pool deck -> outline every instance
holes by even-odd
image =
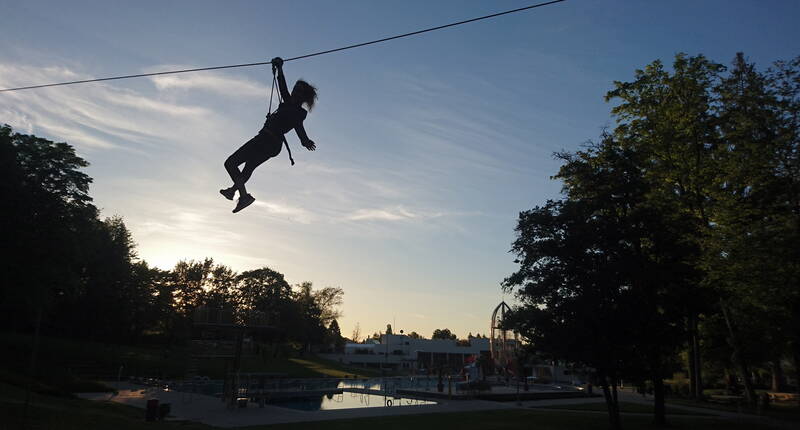
[[[478,411],[508,409],[525,409],[557,413],[604,414],[607,412],[597,411],[554,409],[546,409],[548,406],[604,402],[603,397],[557,398],[503,402],[480,400],[457,400],[437,399],[438,404],[410,406],[361,408],[315,411],[305,411],[267,405],[261,408],[251,402],[246,408],[229,409],[217,397],[145,387],[128,384],[119,384],[117,395],[106,393],[81,393],[77,395],[83,398],[98,401],[109,401],[128,405],[144,409],[148,399],[155,398],[171,404],[170,420],[192,421],[222,428],[345,419],[437,413]],[[705,414],[705,416],[692,416],[692,419],[721,419],[758,422],[774,426],[779,429],[794,429],[793,423],[751,415],[689,406],[668,404],[668,409],[677,409]],[[620,393],[620,401],[652,405],[652,396],[643,397],[627,393]],[[623,415],[649,415],[651,414],[623,413]],[[109,386],[118,386],[115,382]]]
[[[169,419],[194,421],[223,428],[258,425],[262,425],[385,416],[409,415],[427,413],[459,412],[519,408],[515,403],[504,403],[482,400],[437,400],[438,404],[409,406],[361,408],[317,411],[304,411],[268,405],[261,408],[251,402],[246,408],[228,409],[220,399],[212,396],[165,390],[128,384],[121,384],[117,395],[106,393],[83,393],[77,394],[82,398],[99,401],[110,401],[144,409],[148,399],[156,398],[162,403],[171,403],[171,410]]]
[[[507,402],[514,401],[545,400],[554,399],[580,399],[590,397],[600,397],[597,395],[589,395],[583,391],[573,390],[557,390],[550,388],[543,388],[531,387],[526,391],[520,387],[518,390],[516,386],[493,386],[491,390],[483,391],[455,391],[449,392],[446,386],[442,393],[432,389],[397,389],[397,393],[400,395],[430,399],[443,399],[463,401],[466,400],[480,400],[503,401]]]

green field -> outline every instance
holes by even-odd
[[[75,386],[85,380],[115,380],[120,373],[123,378],[133,376],[156,377],[170,379],[181,379],[186,375],[190,360],[188,349],[183,347],[117,345],[78,340],[42,337],[40,341],[36,377],[40,381],[47,381],[48,385],[61,387],[66,391],[80,391]],[[351,367],[309,354],[302,356],[282,352],[275,357],[257,356],[245,356],[242,361],[242,370],[246,372],[263,372],[285,374],[288,378],[353,377],[366,377],[381,376],[377,370]],[[15,375],[27,374],[29,370],[32,339],[27,335],[3,333],[0,337],[4,352],[0,357],[0,380],[15,383]],[[220,380],[225,373],[225,359],[197,359],[197,374]]]
[[[149,428],[144,421],[144,410],[118,404],[88,401],[64,395],[58,396],[38,394],[34,393],[25,420],[25,389],[0,382],[0,428],[12,430],[20,429],[53,430],[104,429],[114,429],[129,430]],[[165,428],[198,429],[210,429],[211,427],[197,424],[164,423],[159,426]]]
[[[418,415],[330,421],[303,424],[303,430],[344,430],[356,428],[380,428],[384,430],[399,430],[403,429],[430,430],[450,429],[469,430],[499,429],[508,430],[566,430],[571,429],[604,430],[609,428],[607,416],[600,414],[585,414],[565,412],[548,412],[516,409],[475,412]],[[670,429],[720,430],[724,429],[739,430],[749,429],[756,430],[771,428],[752,424],[704,418],[675,417],[668,420]],[[651,417],[639,416],[622,417],[623,429],[628,430],[639,430],[664,428],[653,425]],[[288,430],[298,428],[296,424],[262,427],[247,427],[251,430],[260,429]]]
[[[779,402],[770,404],[770,408],[762,413],[768,417],[777,419],[797,422],[800,421],[800,406],[795,402]],[[667,403],[672,403],[679,405],[731,412],[739,412],[747,414],[756,414],[758,410],[752,410],[745,407],[740,408],[735,405],[729,405],[709,402],[675,398],[670,398]]]
[[[570,404],[546,406],[547,409],[562,409],[588,411],[599,411],[606,412],[607,408],[606,403],[599,403]],[[653,406],[644,404],[628,402],[619,402],[620,413],[653,413]],[[665,412],[669,415],[711,415],[672,408],[667,407]]]

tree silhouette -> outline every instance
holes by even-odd
[[[450,331],[450,330],[446,328],[444,329],[435,329],[433,333],[431,338],[434,339],[449,339],[456,340],[457,336]]]

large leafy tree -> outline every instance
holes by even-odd
[[[341,330],[339,326],[338,322],[335,318],[329,325],[326,333],[327,343],[332,346],[335,352],[344,352],[345,340],[341,334]]]
[[[615,89],[606,94],[606,99],[617,103],[612,112],[618,122],[613,133],[620,145],[635,151],[644,162],[643,175],[652,188],[650,198],[662,200],[671,211],[695,220],[706,229],[684,239],[704,244],[713,222],[713,194],[719,178],[720,166],[716,155],[719,150],[718,118],[713,111],[719,100],[712,88],[719,83],[724,67],[707,59],[701,55],[693,57],[678,53],[672,65],[672,71],[667,70],[659,60],[635,72],[635,79],[630,82],[615,82]],[[685,303],[689,354],[689,363],[692,391],[696,396],[702,392],[701,368],[698,333],[698,324],[701,314],[716,306],[713,299],[715,286],[698,282],[692,298]]]
[[[683,340],[683,308],[694,273],[686,259],[696,254],[693,245],[680,240],[683,235],[694,228],[692,224],[649,198],[653,191],[642,173],[641,160],[636,152],[621,146],[609,135],[605,135],[600,143],[578,153],[560,155],[565,163],[557,177],[564,181],[566,198],[522,213],[517,228],[518,237],[512,246],[521,268],[504,281],[505,288],[516,289],[523,305],[512,313],[510,320],[540,353],[596,369],[605,394],[612,426],[620,426],[616,396],[616,381],[623,377],[636,380],[647,378],[653,381],[656,389],[656,418],[662,423],[664,419],[662,379],[670,374],[672,357]]]
[[[777,63],[775,68],[761,74],[739,54],[729,70],[703,57],[678,54],[669,71],[659,60],[636,72],[632,82],[617,82],[606,98],[615,103],[616,128],[598,145],[580,153],[563,155],[565,163],[557,177],[564,182],[566,198],[521,214],[515,248],[522,269],[506,280],[506,287],[518,288],[525,304],[512,315],[527,337],[552,354],[580,358],[581,349],[559,345],[558,338],[569,331],[569,318],[584,318],[582,325],[608,323],[600,328],[608,341],[620,341],[620,351],[637,340],[623,368],[640,371],[656,384],[656,421],[663,421],[658,384],[670,367],[672,353],[685,335],[693,394],[702,394],[700,347],[707,347],[706,357],[722,361],[727,354],[744,382],[749,402],[756,401],[750,374],[754,365],[772,361],[775,375],[780,372],[779,361],[791,349],[797,363],[799,354],[798,247],[800,224],[798,141],[800,78],[800,59]],[[603,306],[630,306],[629,320],[639,328],[638,332],[620,332],[612,316],[602,315]],[[598,366],[608,364],[594,354],[601,352],[602,341],[588,357]],[[590,316],[571,311],[571,307],[580,308]],[[589,342],[601,335],[596,333],[583,341]],[[598,289],[607,293],[594,298]]]
[[[734,61],[729,75],[724,78],[716,89],[720,99],[718,114],[720,119],[721,149],[718,157],[724,173],[715,193],[715,222],[710,235],[705,261],[710,280],[719,285],[724,305],[723,316],[731,332],[730,339],[735,356],[744,374],[748,373],[748,363],[772,362],[774,389],[780,389],[780,360],[793,350],[796,360],[800,355],[793,346],[799,342],[800,311],[800,253],[796,244],[800,238],[800,182],[798,102],[800,98],[800,60],[777,64],[775,69],[762,74],[739,53]]]
[[[238,287],[236,293],[237,310],[239,321],[245,323],[254,318],[264,320],[267,324],[285,326],[287,318],[291,315],[290,307],[293,295],[291,286],[285,280],[284,275],[267,267],[258,269],[242,272],[238,277]]]
[[[786,349],[787,339],[797,339],[796,330],[798,270],[797,260],[798,211],[798,61],[777,64],[776,69],[762,74],[739,53],[729,70],[700,56],[690,57],[681,54],[676,57],[670,73],[658,61],[637,73],[635,81],[617,84],[607,97],[619,103],[613,110],[619,122],[614,132],[616,140],[643,155],[647,161],[646,176],[653,185],[656,198],[674,201],[673,209],[698,222],[702,230],[687,239],[697,242],[702,251],[696,266],[704,275],[694,299],[688,303],[688,326],[694,339],[690,339],[690,367],[699,370],[697,347],[697,321],[705,317],[720,318],[749,402],[755,404],[755,394],[750,377],[753,365],[764,360],[763,354],[772,355],[774,364]],[[695,392],[699,394],[702,384],[700,378],[693,377]]]
[[[91,178],[80,170],[89,164],[77,155],[71,146],[30,135],[13,133],[10,127],[4,125],[0,130],[0,185],[4,201],[0,213],[0,221],[4,227],[0,273],[3,282],[2,313],[5,327],[24,328],[32,322],[36,325],[59,296],[72,293],[81,286],[82,270],[85,266],[83,233],[96,227],[96,210],[88,193]]]
[[[286,329],[292,338],[300,341],[304,344],[305,350],[310,350],[312,345],[322,343],[325,338],[326,332],[325,326],[321,318],[322,310],[319,303],[311,282],[304,282],[296,286],[297,290],[293,293],[293,305],[296,309],[293,320],[285,322]]]
[[[325,287],[318,290],[313,290],[311,293],[315,306],[319,309],[319,313],[318,317],[323,325],[329,325],[335,320],[341,317],[341,313],[340,306],[342,305],[344,292],[340,287]]]

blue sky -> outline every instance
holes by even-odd
[[[518,213],[557,196],[561,185],[549,179],[559,168],[551,153],[575,149],[613,124],[603,96],[615,80],[630,80],[635,70],[658,58],[668,63],[676,52],[700,53],[726,65],[739,50],[761,65],[798,56],[800,1],[604,1],[570,0],[560,4],[405,39],[289,63],[284,67],[289,81],[302,77],[318,86],[321,98],[305,125],[318,150],[312,153],[300,147],[293,132],[288,135],[298,165],[291,167],[285,152],[259,168],[247,186],[258,202],[237,216],[216,191],[230,183],[221,162],[262,127],[271,77],[267,67],[234,69],[0,94],[0,120],[20,131],[71,143],[92,164],[87,172],[96,179],[91,192],[104,215],[122,214],[138,243],[141,258],[166,269],[180,259],[211,257],[240,271],[267,265],[285,274],[290,282],[312,281],[317,286],[339,286],[346,290],[342,334],[349,335],[356,322],[367,335],[395,321],[395,328],[430,335],[434,329],[448,327],[459,335],[487,332],[491,310],[503,297],[498,283],[515,269],[509,250]],[[4,1],[0,21],[0,87],[182,68],[264,61],[276,56],[291,57],[531,4],[526,1],[224,1]]]

